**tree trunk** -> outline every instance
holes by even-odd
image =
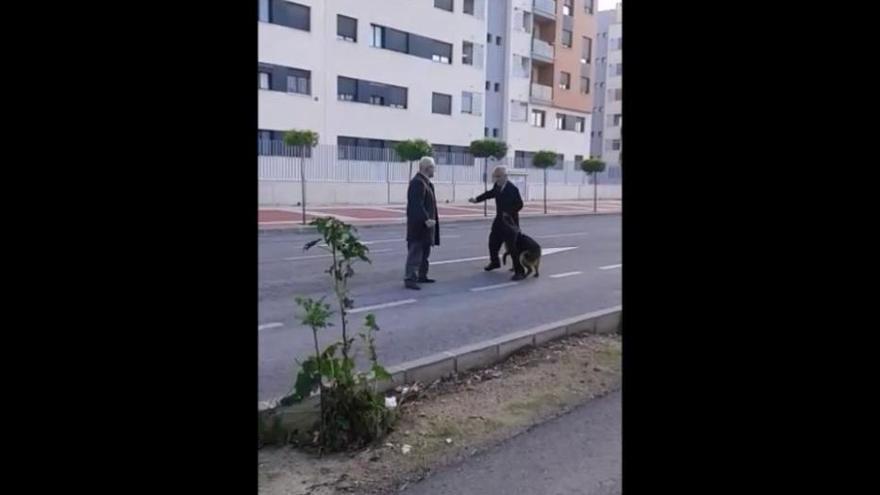
[[[543,196],[544,212],[545,216],[547,213],[547,187],[548,173],[548,169],[544,167],[544,192]]]
[[[594,213],[598,212],[597,211],[597,197],[598,177],[596,173],[594,172],[593,180],[594,184]]]
[[[484,192],[488,192],[487,179],[488,179],[487,172],[487,165],[488,157],[484,157]],[[487,217],[487,204],[488,204],[486,200],[483,201],[484,207],[484,217]]]
[[[304,164],[305,156],[305,147],[302,148],[301,165],[301,185],[302,199],[302,224],[305,225],[306,223],[306,185],[305,162]]]

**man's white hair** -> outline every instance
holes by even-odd
[[[419,170],[420,172],[424,172],[428,166],[435,166],[435,162],[433,158],[428,156],[427,156],[420,158],[419,165]]]
[[[494,168],[492,174],[494,176],[496,172],[497,172],[504,176],[507,176],[507,167],[505,166],[499,165]]]

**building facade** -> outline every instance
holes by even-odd
[[[596,96],[593,109],[593,129],[591,133],[591,156],[603,160],[609,166],[619,166],[622,147],[621,129],[622,125],[622,3],[617,3],[617,9],[599,12],[597,18],[597,57],[595,91]]]
[[[466,150],[471,141],[485,137],[503,139],[510,145],[506,163],[521,168],[531,167],[530,154],[546,148],[560,153],[560,168],[588,156],[592,123],[595,32],[592,0],[345,0],[258,0],[259,17],[258,36],[258,154],[274,154],[277,147],[262,144],[278,142],[286,129],[309,129],[320,133],[320,145],[336,145],[339,159],[386,158],[396,142],[420,137],[432,143],[439,164],[479,166]]]

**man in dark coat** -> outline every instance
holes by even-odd
[[[405,269],[405,287],[414,290],[420,290],[419,283],[433,283],[434,280],[427,278],[429,264],[428,260],[432,245],[439,245],[439,220],[433,183],[429,180],[434,176],[435,163],[431,157],[423,157],[419,164],[419,171],[410,182],[407,195],[407,242],[408,252]]]
[[[474,198],[468,199],[472,203],[478,203],[494,197],[496,205],[496,215],[491,228],[489,239],[489,247],[490,263],[483,269],[490,271],[501,267],[499,256],[499,251],[505,240],[507,230],[503,228],[502,216],[505,212],[510,215],[514,223],[519,227],[519,219],[518,212],[523,208],[523,202],[518,189],[515,185],[509,182],[506,167],[498,166],[493,170],[492,175],[494,183],[493,188]],[[518,260],[514,260],[515,278],[522,277],[524,271]]]

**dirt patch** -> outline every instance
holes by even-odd
[[[267,448],[259,451],[259,493],[267,495],[326,495],[342,493],[375,494],[389,493],[423,477],[431,470],[465,458],[600,395],[620,387],[621,345],[617,337],[588,335],[568,338],[515,354],[502,364],[435,383],[401,406],[401,418],[390,435],[380,444],[355,453],[318,457],[290,448]]]

